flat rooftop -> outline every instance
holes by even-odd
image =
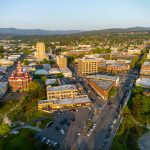
[[[49,87],[47,87],[47,91],[55,91],[68,90],[74,90],[78,88],[74,85],[60,85],[62,86]]]
[[[117,67],[125,67],[129,65],[127,64],[118,64],[114,63],[116,64],[111,64],[107,66],[111,66],[114,67],[112,66]]]
[[[150,66],[150,61],[147,61],[143,63],[143,66]]]
[[[148,78],[143,78],[145,77],[141,78],[140,78],[136,80],[136,84],[141,85],[143,87],[145,87],[150,88],[150,79]]]
[[[60,68],[60,71],[63,73],[72,73],[70,69],[68,68]]]
[[[90,79],[97,84],[97,86],[101,87],[103,90],[106,90],[110,88],[114,82],[115,81],[110,80],[106,80],[96,79]]]
[[[79,58],[79,60],[90,61],[98,61],[96,57],[82,57],[84,58]]]
[[[91,78],[99,80],[110,80],[115,81],[120,77],[116,76],[110,76],[106,75],[96,74],[97,75],[93,75],[87,76],[87,78]]]
[[[92,101],[87,97],[83,97],[85,98],[81,98],[71,99],[72,98],[67,99],[55,100],[42,100],[37,103],[39,104],[48,104],[49,103],[61,105],[70,104],[86,103],[88,103]]]

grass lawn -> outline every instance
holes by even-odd
[[[34,146],[37,141],[34,138],[34,134],[35,136],[36,132],[30,129],[21,129],[20,133],[16,135],[9,135],[8,137],[1,139],[0,140],[0,150],[35,150]]]

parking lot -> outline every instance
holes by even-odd
[[[36,136],[39,140],[41,140],[46,143],[47,143],[51,146],[48,141],[53,140],[52,145],[57,142],[56,146],[59,147],[61,148],[59,149],[70,149],[74,143],[77,139],[78,138],[78,134],[83,131],[89,118],[92,116],[92,113],[90,109],[88,108],[79,108],[81,109],[76,109],[64,111],[59,111],[54,113],[54,122],[49,125],[49,127],[38,133]]]

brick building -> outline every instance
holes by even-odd
[[[28,87],[32,80],[32,77],[30,76],[28,71],[26,69],[26,72],[23,72],[23,68],[20,62],[18,62],[16,70],[12,73],[8,80],[9,82],[9,84],[11,91],[15,92],[19,91],[21,92],[28,89]]]
[[[130,66],[125,64],[115,64],[111,65],[108,65],[106,68],[107,71],[116,72],[125,72],[129,70],[130,68]]]
[[[117,76],[110,76],[97,74],[97,75],[88,76],[88,80],[90,85],[93,89],[94,90],[96,91],[98,95],[99,95],[105,100],[107,100],[108,99],[109,91],[114,87],[118,86],[119,81],[119,77]]]
[[[150,61],[147,61],[143,63],[141,67],[140,74],[141,76],[145,76],[150,77]]]

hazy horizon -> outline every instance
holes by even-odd
[[[150,1],[146,0],[108,0],[102,1],[96,0],[90,1],[92,0],[78,0],[74,1],[70,0],[54,0],[56,1],[48,0],[42,0],[44,1],[36,0],[21,0],[23,1],[16,0],[10,1],[12,0],[0,0],[1,4],[0,15],[0,21],[1,19],[0,28],[8,28],[31,29],[55,30],[83,30],[81,31],[97,30],[115,28],[127,28],[139,26],[146,27],[150,27],[150,20],[148,19],[150,14]]]
[[[5,29],[9,28],[7,29],[11,28],[10,29],[12,28],[13,29],[28,30],[40,30],[55,31],[70,31],[68,30],[77,31],[93,31],[100,30],[115,29],[125,29],[132,28],[141,27],[146,28],[150,28],[150,26],[132,26],[130,27],[120,27],[114,28],[116,27],[108,28],[94,29],[87,30],[75,29],[57,29],[59,30],[55,29],[52,30],[48,29],[34,28],[23,28],[9,27],[0,27],[0,29],[7,28]]]

